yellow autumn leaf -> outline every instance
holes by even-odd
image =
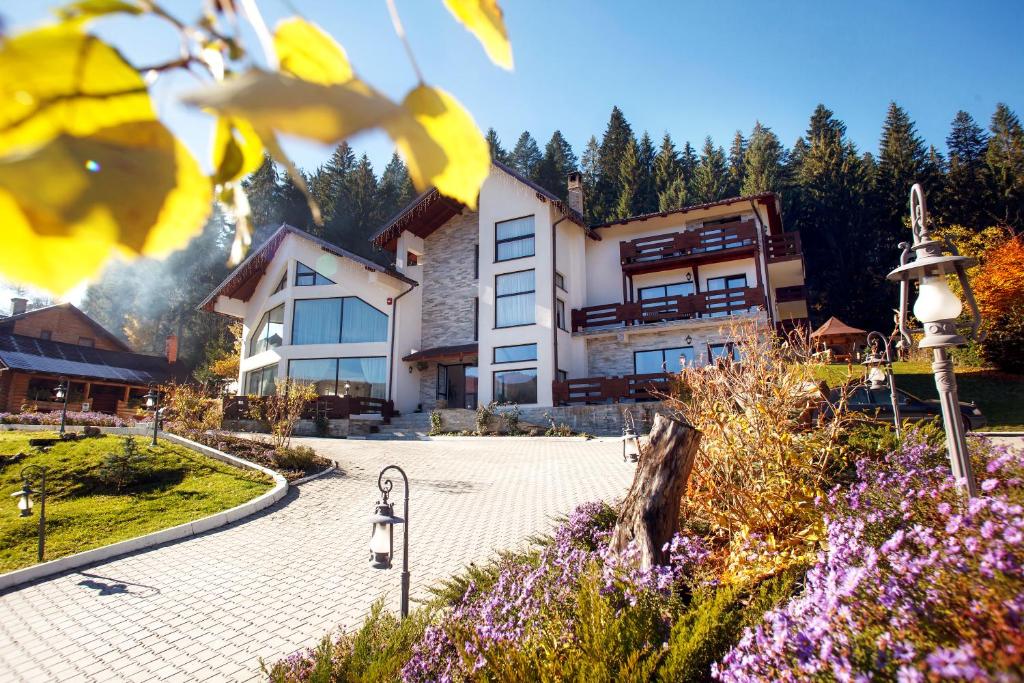
[[[117,13],[136,15],[143,13],[143,7],[136,2],[123,0],[79,0],[54,9],[55,14],[63,20],[90,19]]]
[[[115,250],[131,255],[159,256],[185,245],[202,227],[211,207],[211,185],[190,152],[159,122],[137,122],[105,128],[85,137],[63,135],[26,154],[0,158],[0,186],[5,194],[0,206],[0,224],[5,225],[5,249],[0,250],[0,272],[3,276],[60,294],[86,278],[96,275],[105,259]],[[64,255],[56,261],[54,254]]]
[[[481,43],[491,61],[507,70],[513,70],[513,59],[511,46],[503,17],[503,13],[496,0],[444,0],[446,7],[466,28],[474,34]]]
[[[298,17],[291,17],[280,22],[275,29],[274,38],[274,45],[279,61],[281,71],[306,81],[327,85],[346,82],[353,78],[354,74],[344,49],[326,32],[318,26]]]
[[[41,145],[63,133],[84,137],[101,128],[129,122],[155,120],[155,114],[144,82],[135,69],[123,59],[117,51],[99,39],[81,31],[77,22],[37,29],[13,36],[0,44],[0,155]]]
[[[394,140],[406,161],[412,181],[421,191],[432,185],[440,192],[461,202],[472,208],[476,207],[480,187],[490,171],[490,156],[488,144],[470,114],[453,96],[441,89],[421,85],[408,94],[403,103],[403,112],[385,123],[385,127]]]
[[[262,70],[251,70],[242,76],[186,94],[181,98],[188,104],[213,110],[222,115],[245,119],[257,130],[265,129],[333,144],[355,133],[379,125],[386,119],[395,115],[399,107],[358,79],[352,79],[345,83],[325,85]]]
[[[263,146],[259,136],[250,124],[243,119],[228,117],[219,117],[216,122],[212,147],[213,163],[213,183],[223,184],[250,174],[261,165],[263,158]]]

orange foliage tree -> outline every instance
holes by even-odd
[[[1024,240],[1019,236],[1015,236],[987,250],[973,278],[972,284],[978,304],[983,316],[992,323],[999,320],[1012,311],[1024,307]]]

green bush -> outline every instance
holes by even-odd
[[[430,422],[430,428],[429,435],[438,435],[443,433],[443,423],[441,411],[432,411],[429,416]]]
[[[113,487],[117,492],[126,487],[133,486],[143,483],[148,477],[150,472],[146,456],[140,453],[134,437],[128,435],[122,443],[122,450],[107,455],[97,470],[97,478],[102,484]]]
[[[1008,373],[1024,374],[1024,354],[1022,350],[1024,346],[1024,312],[1019,310],[1004,315],[991,323],[982,346],[982,351],[985,358],[998,369]]]
[[[306,472],[314,469],[319,458],[314,450],[307,446],[299,446],[295,447],[281,448],[274,451],[273,459],[277,468],[284,470],[298,470]]]

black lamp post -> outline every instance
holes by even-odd
[[[897,437],[901,436],[901,420],[892,362],[892,354],[889,340],[879,332],[875,331],[867,335],[868,352],[862,364],[868,369],[867,381],[869,388],[873,390],[884,389],[888,382],[893,410],[893,417]],[[880,346],[884,351],[884,355],[878,351]]]
[[[147,410],[152,410],[153,414],[153,435],[151,445],[157,447],[157,437],[159,425],[159,409],[160,395],[153,383],[149,383],[149,391],[145,396],[145,406]]]
[[[902,243],[901,265],[888,275],[888,279],[900,282],[899,328],[901,333],[909,339],[911,332],[924,333],[918,347],[933,350],[932,367],[940,399],[952,473],[957,480],[965,484],[968,496],[973,497],[978,493],[970,462],[962,414],[960,410],[953,364],[946,349],[966,344],[965,338],[959,335],[955,324],[963,309],[960,299],[950,290],[946,278],[953,273],[958,277],[972,314],[972,337],[977,338],[981,317],[966,274],[966,268],[974,263],[973,259],[960,256],[953,245],[932,235],[923,190],[918,183],[911,188],[910,201],[913,244]],[[923,328],[910,330],[908,320],[908,310],[911,280],[918,282],[918,296],[913,305],[914,316],[921,322]],[[943,255],[944,248],[950,250],[953,255]]]
[[[36,492],[31,488],[30,477],[38,474],[40,481],[40,513],[38,535],[38,561],[42,562],[44,558],[45,538],[45,512],[47,467],[38,465],[28,465],[21,469],[20,475],[22,482],[22,489],[11,496],[18,499],[17,503],[21,518],[32,516],[33,501],[32,494]]]
[[[55,397],[58,401],[63,403],[60,428],[59,433],[62,438],[65,435],[67,408],[69,393],[69,382],[67,377],[61,376],[55,392]]]
[[[388,569],[392,567],[393,551],[393,533],[395,524],[404,524],[403,535],[403,569],[401,577],[402,586],[401,603],[401,614],[403,618],[408,616],[410,577],[408,555],[408,529],[409,481],[404,471],[396,465],[389,465],[380,472],[378,479],[378,487],[382,495],[381,499],[376,505],[374,514],[371,518],[372,530],[370,544],[371,558],[371,566],[378,569]],[[395,470],[401,475],[404,483],[404,498],[403,517],[394,516],[394,506],[389,501],[389,495],[393,487],[392,479],[383,477],[388,470]]]

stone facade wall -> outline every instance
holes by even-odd
[[[477,337],[474,326],[478,285],[475,277],[479,216],[477,212],[466,211],[455,217],[424,240],[422,299],[421,349],[472,343]],[[437,364],[432,361],[420,376],[420,402],[426,411],[436,406],[437,381]]]
[[[728,336],[719,331],[718,325],[705,325],[697,328],[685,327],[634,334],[625,339],[624,331],[619,331],[618,335],[587,338],[588,377],[606,377],[634,374],[634,352],[678,347],[693,346],[695,362],[702,365],[707,362],[708,343],[717,343]],[[672,373],[680,368],[666,368]],[[686,340],[687,335],[691,338],[688,344]]]
[[[550,427],[552,420],[558,425],[566,424],[575,432],[603,436],[620,436],[624,425],[629,418],[639,433],[645,433],[649,430],[656,412],[665,410],[664,402],[641,402],[637,403],[566,406],[549,408],[539,407],[521,408],[520,426],[525,432],[534,427],[543,431]],[[443,430],[449,432],[476,431],[476,411],[464,409],[445,409],[440,411]],[[496,416],[488,424],[490,431],[498,431],[503,427],[500,418]]]

